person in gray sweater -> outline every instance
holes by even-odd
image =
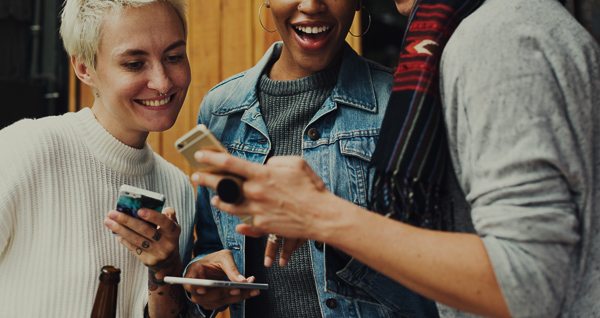
[[[439,89],[449,148],[451,173],[444,186],[451,190],[454,215],[459,219],[472,218],[472,234],[428,230],[398,222],[356,206],[333,195],[299,157],[281,157],[261,167],[227,155],[204,152],[198,154],[196,159],[246,178],[243,204],[232,205],[216,199],[212,202],[219,210],[232,214],[250,214],[254,216],[253,226],[238,226],[238,232],[253,236],[270,233],[325,242],[336,247],[409,288],[439,302],[442,316],[467,316],[471,313],[484,316],[542,317],[596,317],[600,315],[600,128],[600,47],[557,0],[486,0],[459,24],[446,45],[441,56]],[[209,186],[219,181],[214,175],[197,173],[191,178],[198,184]],[[395,0],[399,11],[409,13],[413,7],[412,0]]]

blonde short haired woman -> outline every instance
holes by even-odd
[[[91,313],[100,268],[107,264],[121,269],[117,317],[142,317],[146,306],[151,317],[168,317],[178,315],[186,306],[182,287],[165,284],[160,278],[166,275],[181,275],[181,259],[189,259],[193,238],[194,192],[185,174],[153,152],[146,142],[149,131],[164,131],[173,125],[183,104],[190,82],[190,68],[186,53],[185,1],[135,0],[109,1],[66,0],[62,16],[61,34],[77,78],[92,87],[95,97],[93,105],[78,112],[35,120],[22,120],[0,131],[0,148],[12,155],[0,157],[0,174],[3,180],[0,186],[0,279],[4,291],[0,298],[1,314],[10,317],[86,317]],[[165,194],[167,207],[160,213],[149,209],[139,214],[159,227],[154,227],[115,211],[119,187],[126,184]]]

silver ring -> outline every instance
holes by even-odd
[[[159,96],[165,96],[168,94],[164,93],[164,94],[159,92]]]
[[[276,244],[278,244],[280,243],[282,239],[276,235],[274,234],[269,234],[268,237],[268,242]]]

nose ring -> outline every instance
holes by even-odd
[[[165,96],[168,94],[164,93],[164,94],[159,92],[159,96]]]

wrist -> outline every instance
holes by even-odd
[[[353,229],[350,227],[355,226],[354,221],[355,210],[362,210],[361,208],[329,192],[329,196],[325,202],[319,206],[323,207],[318,213],[319,216],[311,228],[312,235],[309,238],[332,245],[336,245],[340,239],[344,239]]]

